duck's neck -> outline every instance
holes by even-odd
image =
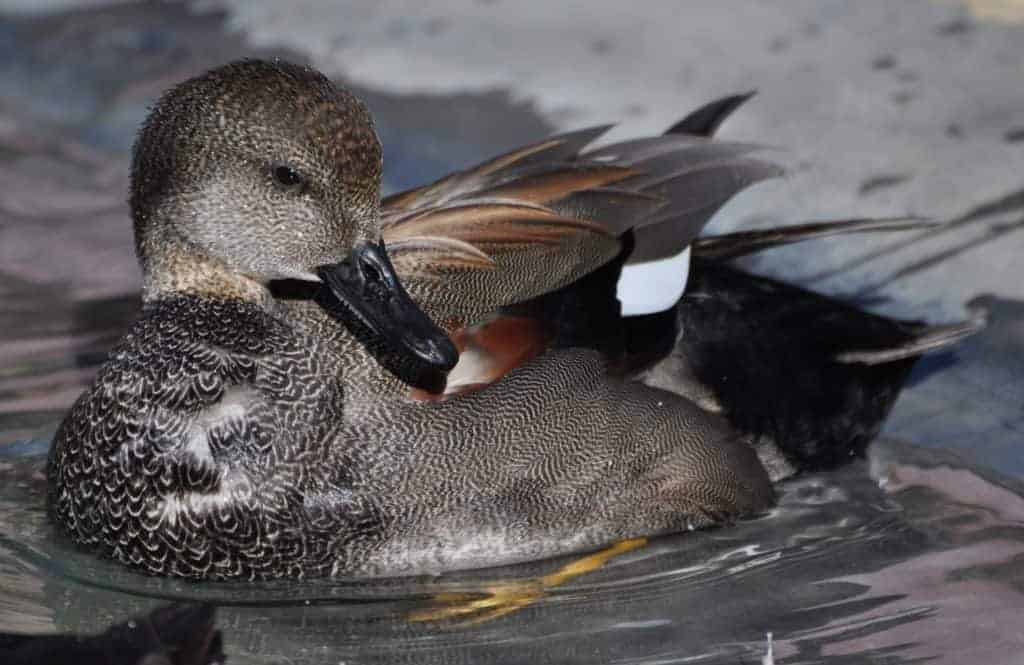
[[[151,302],[165,298],[183,296],[207,299],[243,301],[257,306],[276,318],[284,320],[299,333],[313,340],[309,353],[330,354],[343,369],[341,378],[346,386],[346,395],[352,398],[379,401],[383,399],[406,399],[413,389],[385,369],[347,329],[343,324],[333,318],[310,298],[289,298],[277,296],[262,282],[230,269],[217,259],[203,256],[194,251],[177,251],[172,249],[150,259],[145,265],[143,284],[143,302]]]

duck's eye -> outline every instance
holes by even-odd
[[[274,180],[279,186],[289,189],[293,189],[302,185],[304,181],[302,176],[297,170],[290,166],[286,165],[276,165],[271,168],[271,173]]]

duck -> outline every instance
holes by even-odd
[[[758,416],[751,397],[724,390],[694,353],[732,353],[713,336],[768,300],[736,298],[735,291],[766,293],[765,283],[744,273],[715,273],[726,257],[834,232],[904,229],[907,222],[856,220],[845,224],[697,238],[714,213],[739,190],[782,173],[778,166],[751,156],[760,146],[714,139],[711,135],[746,96],[727,97],[692,113],[665,134],[590,147],[610,126],[560,133],[410,191],[381,198],[382,152],[370,112],[354,95],[312,68],[282,61],[245,60],[227,64],[176,85],[156,101],[133,146],[130,203],[136,251],[143,273],[141,314],[59,426],[47,463],[47,511],[60,532],[80,546],[147,573],[205,580],[418,575],[518,563],[596,549],[627,539],[725,525],[769,511],[775,503],[774,481],[826,458],[841,459],[885,417],[886,405],[851,414],[849,405],[813,410],[811,432],[791,445],[787,428]],[[623,314],[618,285],[642,263],[688,253],[694,258],[689,279],[716,293],[717,313],[679,301],[661,312]],[[823,346],[805,365],[863,382],[850,366],[883,366],[957,340],[969,331],[876,320],[880,332],[842,358]],[[855,421],[868,418],[852,439],[834,436],[835,424]],[[884,370],[885,384],[899,383],[900,371]],[[839,307],[818,302],[804,316]],[[680,374],[667,390],[657,376]]]

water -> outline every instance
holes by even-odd
[[[1024,608],[1024,408],[1024,303],[981,296],[993,319],[990,329],[955,350],[920,363],[871,456],[834,473],[804,477],[782,485],[780,505],[771,515],[730,528],[662,538],[591,564],[583,575],[566,572],[573,558],[439,577],[372,582],[313,581],[266,584],[198,584],[144,577],[76,550],[54,533],[43,513],[42,461],[55,425],[138,310],[137,280],[125,203],[127,148],[151,95],[173,81],[230,58],[257,54],[225,30],[219,15],[191,15],[175,4],[142,8],[129,4],[37,19],[0,18],[0,172],[6,184],[0,206],[0,630],[92,632],[172,598],[215,601],[231,663],[539,663],[760,663],[772,632],[775,663],[1024,662],[1024,631],[1019,616]],[[361,90],[378,115],[392,188],[407,186],[545,133],[547,126],[526,104],[511,103],[506,93],[407,99]]]
[[[200,584],[146,577],[77,551],[54,533],[42,509],[44,490],[39,446],[0,458],[0,622],[8,630],[89,632],[155,606],[162,599],[214,600],[222,605],[219,617],[232,663],[503,662],[728,663],[757,662],[766,651],[765,633],[773,632],[776,663],[841,662],[909,663],[933,657],[942,662],[1011,663],[1024,648],[1019,615],[1024,599],[1024,485],[927,450],[881,440],[868,459],[838,471],[783,483],[780,505],[771,515],[724,529],[662,538],[609,560],[604,566],[560,584],[557,574],[573,557],[495,570],[370,583],[318,581],[253,584]]]

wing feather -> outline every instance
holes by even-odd
[[[418,279],[443,279],[446,274],[464,270],[474,270],[491,271],[497,269],[497,264],[489,255],[469,243],[451,237],[410,236],[388,243],[387,251],[394,267],[404,277],[412,277]]]
[[[547,208],[526,202],[507,202],[487,200],[479,202],[461,202],[456,205],[444,206],[417,213],[390,227],[386,236],[387,241],[419,236],[439,236],[453,238],[478,247],[525,244],[533,243],[558,244],[570,235],[588,233],[614,240],[614,236],[602,225],[586,220],[562,216]]]
[[[507,152],[464,171],[457,172],[428,185],[392,195],[381,202],[384,210],[408,210],[420,207],[435,205],[490,186],[495,181],[515,170],[546,164],[552,164],[572,159],[587,145],[614,126],[609,124],[581,129],[552,136],[542,141]]]

